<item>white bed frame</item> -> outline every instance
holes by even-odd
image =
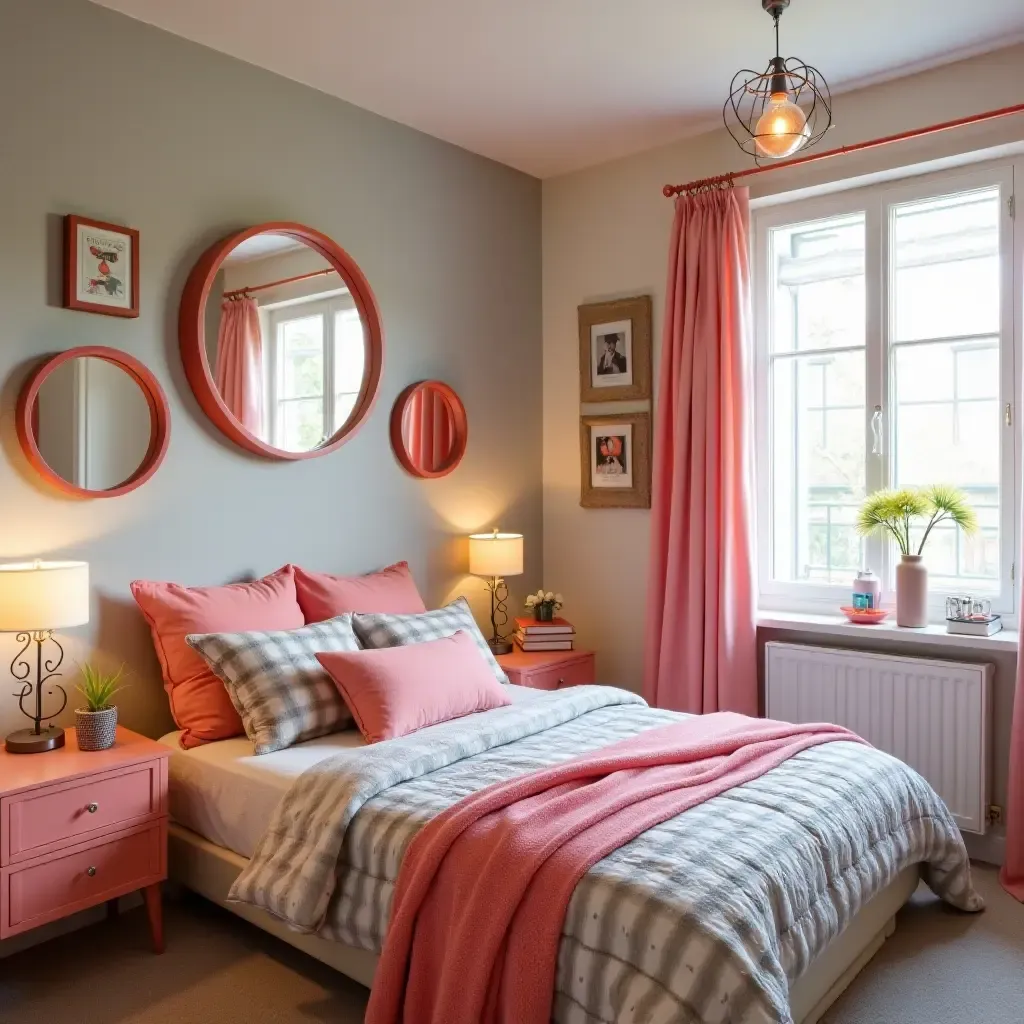
[[[378,957],[368,951],[294,931],[264,912],[246,905],[226,901],[231,886],[248,862],[245,858],[212,843],[191,831],[173,823],[169,827],[169,861],[171,877],[181,884],[369,988],[372,984]],[[790,993],[792,1015],[796,1024],[816,1024],[895,930],[895,915],[914,891],[918,883],[919,869],[915,866],[905,870],[860,910],[849,926],[814,962],[792,987]]]

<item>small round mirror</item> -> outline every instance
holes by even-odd
[[[422,478],[437,478],[451,473],[461,461],[465,453],[467,442],[467,421],[465,409],[457,394],[447,385],[439,381],[421,381],[405,389],[396,402],[392,413],[391,430],[392,446],[399,461],[410,474]]]
[[[37,471],[62,491],[79,496],[106,497],[123,494],[139,486],[154,473],[166,451],[168,440],[168,409],[165,396],[152,374],[138,361],[119,350],[95,347],[74,349],[48,360],[30,377],[19,400],[18,431],[24,452]]]

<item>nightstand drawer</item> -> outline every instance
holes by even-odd
[[[166,759],[142,762],[119,770],[29,791],[0,800],[0,865],[11,865],[48,852],[52,849],[88,839],[92,834],[124,827],[165,814]]]
[[[558,664],[531,672],[524,678],[524,684],[536,689],[552,690],[572,686],[594,683],[594,665],[592,655],[583,658]]]
[[[0,939],[21,932],[162,880],[166,875],[166,818],[151,825],[119,833],[29,862],[0,870],[0,883],[3,889],[3,916],[0,920]]]

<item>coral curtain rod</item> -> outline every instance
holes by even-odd
[[[1024,103],[1010,106],[893,135],[883,137],[804,156],[793,160],[754,167],[735,172],[693,181],[682,185],[665,185],[662,193],[669,198],[702,189],[732,183],[736,180],[768,171],[798,166],[900,142],[923,137],[949,130],[996,119],[1015,114],[1024,113]]]
[[[228,299],[236,298],[240,296],[290,284],[322,276],[338,273],[334,268],[327,268],[287,278],[262,284],[229,291],[223,293],[223,298]]]

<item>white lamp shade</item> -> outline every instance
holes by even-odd
[[[89,620],[89,568],[86,562],[38,562],[0,564],[0,632],[20,632],[56,630],[86,624]]]
[[[523,574],[523,535],[511,533],[500,533],[496,531],[489,534],[472,534],[469,539],[469,572],[474,575],[489,577],[500,577]]]

